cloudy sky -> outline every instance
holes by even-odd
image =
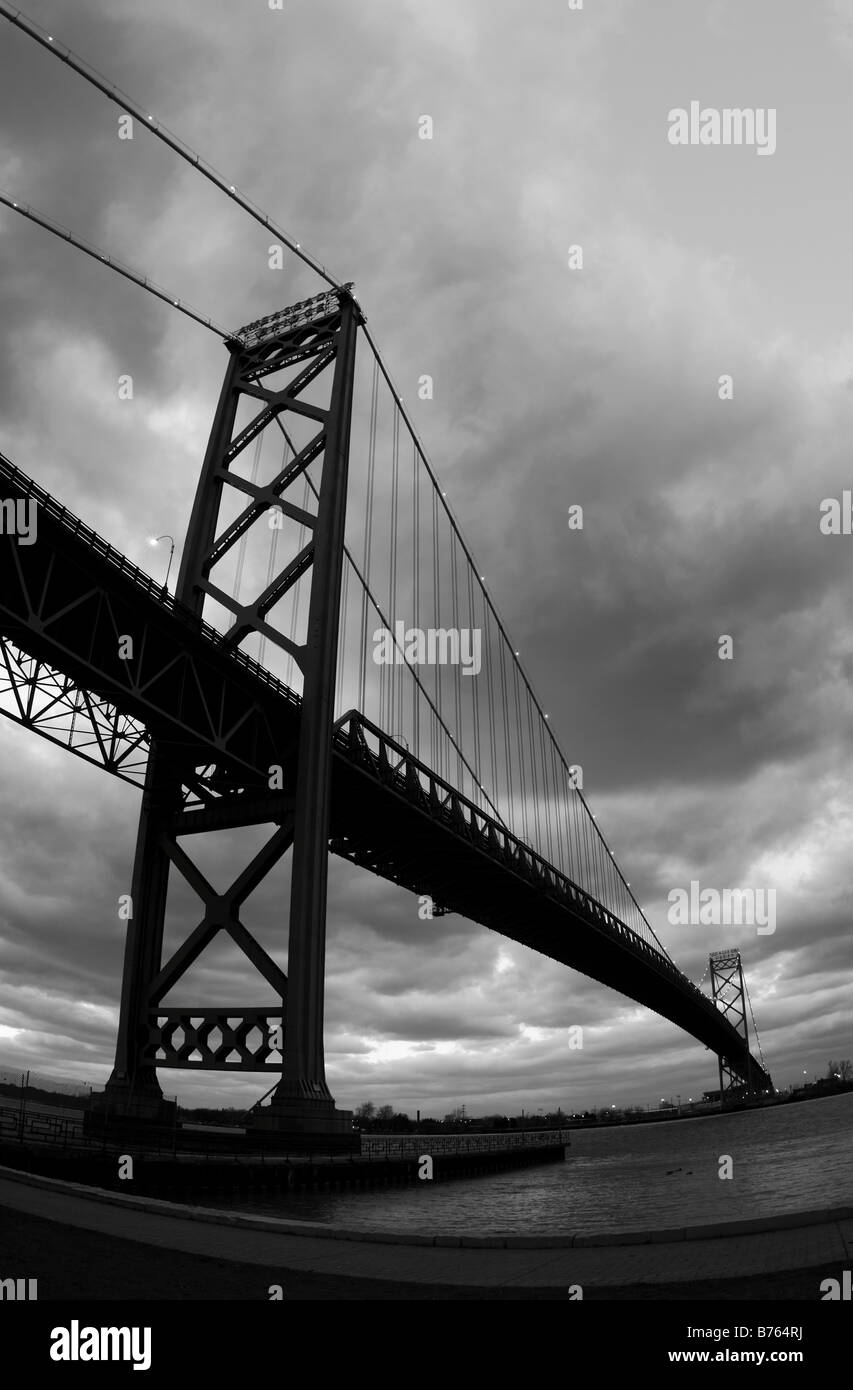
[[[778,1086],[824,1070],[829,1057],[853,1055],[852,948],[845,889],[853,809],[846,768],[853,741],[853,638],[846,618],[853,538],[820,533],[820,502],[852,487],[853,369],[849,132],[853,123],[853,0],[706,0],[585,0],[580,12],[557,0],[289,0],[280,12],[261,0],[29,0],[27,12],[183,137],[343,279],[351,279],[563,746],[653,925],[686,974],[699,981],[711,949],[740,945],[767,1063]],[[412,897],[334,860],[330,900],[326,1039],[330,1085],[340,1105],[373,1101],[435,1114],[650,1102],[716,1086],[715,1059],[668,1023],[556,964],[456,917],[421,923]],[[40,230],[0,208],[0,450],[158,579],[167,556],[146,547],[148,534],[184,531],[227,354],[215,338]],[[139,794],[6,721],[0,721],[0,1065],[102,1082],[111,1066],[124,938],[116,901],[129,887]],[[236,327],[321,288],[298,261],[269,269],[269,236],[152,138],[118,139],[118,109],[4,21],[0,26],[0,186],[144,271],[224,325]],[[775,887],[777,931],[668,925],[667,893],[694,880],[709,886]],[[777,110],[776,149],[671,145],[668,112],[701,105]],[[193,978],[198,1000],[264,1002],[247,970],[222,947]],[[255,1100],[265,1078],[162,1072],[164,1089],[185,1099]],[[287,865],[254,896],[245,920],[283,961]],[[246,852],[236,840],[200,852],[214,882],[234,876]],[[179,883],[170,903],[170,941],[196,924]],[[584,532],[567,530],[567,507],[584,505]],[[417,401],[420,374],[434,375],[435,399]],[[720,635],[733,635],[734,660],[717,659]],[[119,400],[118,376],[130,373],[135,399]],[[568,1027],[582,1024],[584,1049],[568,1049]],[[583,246],[583,270],[569,269],[568,246]],[[433,117],[433,140],[417,138],[422,115]],[[733,377],[733,400],[718,398],[721,375]]]

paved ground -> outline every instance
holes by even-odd
[[[267,1298],[270,1283],[282,1284],[285,1298],[567,1298],[569,1285],[581,1285],[585,1298],[820,1299],[819,1283],[853,1264],[853,1219],[795,1228],[710,1239],[611,1247],[498,1249],[444,1248],[302,1236],[192,1219],[188,1214],[144,1211],[97,1199],[61,1184],[38,1186],[0,1176],[0,1277],[38,1277],[40,1298]]]
[[[156,1248],[4,1209],[0,1211],[0,1261],[3,1275],[22,1270],[38,1281],[39,1301],[66,1300],[266,1301],[272,1283],[280,1284],[285,1301],[568,1301],[567,1287],[510,1284],[489,1286],[416,1283],[310,1272],[305,1270],[233,1262]],[[755,1300],[816,1301],[821,1281],[829,1276],[841,1280],[841,1266],[821,1265],[818,1269],[678,1284],[584,1286],[584,1301],[695,1300],[743,1302]]]

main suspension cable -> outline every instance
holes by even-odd
[[[333,288],[341,288],[341,283],[297,242],[274,223],[264,211],[241,193],[187,144],[85,61],[19,10],[0,3],[0,16],[21,30],[51,54],[63,62],[120,108],[134,117],[147,129],[270,232]]]
[[[48,217],[0,190],[0,203],[78,249],[97,262],[104,265],[222,338],[230,338],[234,335],[165,290],[148,277],[135,270],[81,238]]]

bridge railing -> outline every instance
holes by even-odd
[[[337,721],[336,741],[349,752],[367,754],[373,767],[385,781],[395,782],[403,793],[419,793],[433,817],[444,821],[493,854],[497,850],[516,872],[539,883],[545,892],[567,896],[584,907],[585,911],[661,967],[665,972],[705,998],[669,958],[655,948],[601,903],[478,807],[356,710],[350,710]],[[371,734],[379,746],[374,752],[360,732]],[[388,755],[389,748],[396,755],[394,763]]]
[[[551,1147],[570,1144],[570,1129],[551,1129],[550,1130],[504,1131],[475,1134],[443,1134],[429,1133],[412,1135],[386,1136],[361,1134],[361,1155],[370,1158],[416,1159],[424,1155],[435,1156],[495,1152],[523,1148]]]

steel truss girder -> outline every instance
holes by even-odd
[[[4,675],[7,696],[3,711],[69,747],[78,737],[51,722],[42,705],[23,695],[28,680],[45,703],[53,678],[59,713],[75,699],[105,735],[112,727],[123,748],[144,730],[168,752],[173,764],[188,773],[204,764],[216,765],[235,787],[267,791],[271,766],[283,764],[283,749],[293,746],[300,704],[294,693],[242,653],[224,650],[222,639],[198,614],[180,604],[0,455],[0,483],[13,499],[32,499],[38,507],[38,544],[20,545],[15,535],[0,535],[0,628],[9,658]],[[94,726],[90,756],[121,775],[128,769],[110,766],[110,746],[99,747]],[[19,654],[25,649],[31,661],[24,665]],[[128,723],[124,726],[113,711],[120,710]]]
[[[121,709],[75,683],[70,677],[24,651],[12,640],[0,635],[0,713],[85,761],[138,788],[144,787],[151,739],[146,728]],[[185,834],[264,823],[280,823],[293,809],[293,797],[282,792],[268,792],[262,796],[245,789],[230,768],[211,762],[183,771],[183,814],[176,817],[176,833]],[[295,780],[295,744],[284,751],[283,774],[291,785]]]
[[[107,700],[78,686],[71,678],[25,651],[9,638],[0,634],[0,712],[50,741],[136,786],[144,784],[148,754],[149,736],[145,727]]]

